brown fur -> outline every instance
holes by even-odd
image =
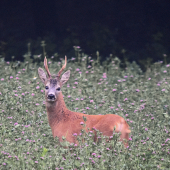
[[[125,147],[129,146],[128,145],[129,135],[130,131],[129,126],[125,120],[120,116],[112,114],[100,115],[89,115],[81,113],[75,112],[70,111],[66,106],[64,101],[63,96],[61,91],[57,91],[56,89],[60,87],[69,79],[70,74],[69,70],[64,74],[60,80],[58,76],[54,79],[50,78],[52,77],[47,78],[44,72],[40,67],[38,71],[38,72],[41,79],[44,84],[50,88],[45,92],[46,100],[46,105],[47,113],[49,124],[52,130],[53,137],[55,138],[57,136],[59,139],[61,143],[63,135],[69,143],[78,143],[73,135],[75,133],[79,134],[81,131],[82,127],[81,122],[84,122],[86,125],[86,131],[91,130],[94,128],[102,132],[103,135],[108,136],[112,136],[113,134],[114,127],[116,127],[115,132],[119,133],[120,132],[121,133],[120,138],[121,142],[122,140]],[[52,101],[48,99],[48,94],[52,92],[55,96],[55,100]],[[82,116],[86,117],[87,121],[85,123]],[[50,73],[48,69],[48,73],[50,77]],[[47,65],[46,68],[48,68]],[[65,64],[66,66],[66,61]],[[63,67],[62,70],[64,69]],[[123,140],[125,139],[126,141]]]

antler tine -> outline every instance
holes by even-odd
[[[51,76],[50,72],[48,68],[46,56],[44,59],[44,66],[46,70],[49,77],[50,79],[51,77]]]
[[[60,70],[57,75],[57,77],[61,77],[60,76],[62,72],[65,68],[67,63],[67,57],[65,55],[65,63]]]

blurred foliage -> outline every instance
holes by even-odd
[[[110,55],[117,56],[124,62],[127,60],[131,62],[135,61],[140,64],[143,70],[146,70],[146,64],[150,59],[151,63],[164,59],[163,55],[165,54],[167,55],[166,59],[168,63],[170,60],[169,55],[169,51],[166,46],[163,37],[164,37],[163,33],[159,32],[155,33],[156,34],[151,35],[151,41],[147,42],[144,47],[139,48],[135,50],[130,50],[128,46],[122,44],[117,30],[110,30],[109,27],[97,23],[93,23],[88,33],[81,34],[73,27],[68,28],[65,37],[62,41],[58,40],[55,34],[50,33],[43,37],[39,37],[36,39],[28,39],[24,41],[18,40],[12,36],[6,41],[1,41],[0,46],[0,55],[5,58],[6,61],[11,61],[13,55],[14,60],[23,60],[23,55],[27,50],[27,46],[26,44],[30,43],[30,49],[34,55],[38,55],[42,53],[44,47],[47,54],[45,55],[51,56],[57,54],[58,56],[62,56],[66,55],[70,58],[74,56],[73,46],[81,46],[82,52],[86,51],[88,54],[94,58],[96,58],[95,51],[99,51],[101,60],[102,61],[106,60]],[[47,44],[43,47],[40,45],[43,40]],[[126,50],[123,53],[122,50]]]

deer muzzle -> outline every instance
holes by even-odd
[[[48,94],[47,98],[50,100],[53,100],[51,101],[55,100],[55,95],[51,93],[52,94]]]

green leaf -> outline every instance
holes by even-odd
[[[48,149],[44,148],[43,149],[43,153],[42,151],[41,157],[44,157],[48,151]]]

